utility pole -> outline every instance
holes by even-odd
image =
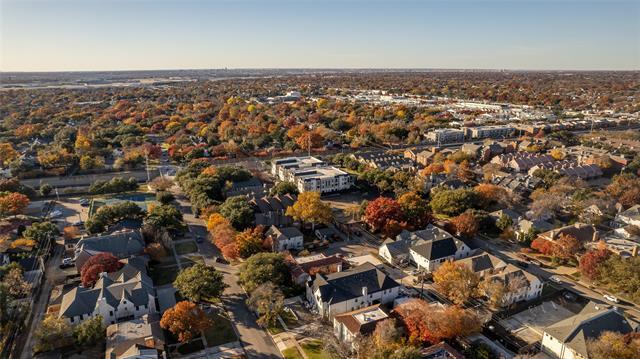
[[[150,181],[149,165],[148,158],[148,154],[145,150],[145,163],[147,178],[147,185]]]

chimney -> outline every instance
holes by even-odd
[[[631,257],[636,257],[638,253],[638,247],[637,245],[633,247],[631,255],[633,256]]]
[[[599,236],[598,237],[598,232],[594,227],[593,230],[592,241],[597,241]]]

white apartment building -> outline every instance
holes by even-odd
[[[294,183],[300,192],[305,192],[314,191],[322,193],[329,193],[349,189],[353,184],[353,177],[347,173],[333,166],[329,166],[321,160],[314,157],[307,156],[305,157],[293,157],[275,160],[273,161],[271,171],[274,176],[280,180]]]
[[[511,136],[516,130],[513,126],[506,126],[492,125],[490,126],[484,126],[470,127],[466,128],[466,133],[468,137],[473,139],[496,138],[502,138]]]
[[[425,136],[427,139],[437,143],[456,143],[464,141],[464,131],[456,129],[437,129],[427,133]]]

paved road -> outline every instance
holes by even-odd
[[[543,268],[530,262],[526,270],[548,281],[550,276],[559,276],[562,280],[561,286],[566,289],[573,291],[590,300],[598,303],[602,303],[608,305],[615,305],[605,300],[602,294],[585,286],[579,282],[575,281],[569,277],[565,276],[550,268]],[[513,249],[500,247],[492,241],[480,239],[476,238],[475,243],[480,247],[499,258],[508,261],[521,260]],[[622,309],[627,313],[637,318],[640,318],[640,311],[634,304],[625,302],[615,304],[618,308]]]
[[[214,266],[224,274],[225,283],[230,286],[225,291],[223,298],[224,307],[228,310],[232,322],[243,346],[249,358],[282,358],[281,354],[269,335],[256,323],[256,318],[245,305],[246,294],[238,283],[237,267],[215,262],[213,258],[222,256],[217,248],[207,240],[198,244],[200,254],[204,255],[206,264]],[[204,221],[192,214],[189,201],[182,195],[178,194],[176,199],[183,214],[185,222],[188,226],[190,232],[205,239],[208,235]]]

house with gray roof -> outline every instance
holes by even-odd
[[[144,350],[155,354],[157,359],[158,354],[165,352],[165,340],[163,331],[159,324],[159,318],[154,315],[144,315],[139,318],[109,325],[106,329],[106,346],[105,359],[139,358],[141,356],[130,356],[132,349],[136,347],[140,350]],[[137,350],[133,349],[134,353]]]
[[[629,225],[633,225],[640,228],[640,203],[631,207],[624,211],[617,214],[615,218],[616,222]]]
[[[279,252],[286,250],[299,250],[303,249],[303,240],[304,242],[303,234],[298,228],[294,227],[287,227],[279,228],[275,226],[271,226],[267,232],[266,231],[266,236],[271,239],[272,245],[273,250]]]
[[[78,241],[75,246],[75,253],[74,257],[77,270],[79,271],[87,260],[91,257],[99,253],[112,253],[116,258],[122,259],[143,254],[145,247],[144,238],[139,230],[128,230],[105,235],[98,235],[93,237],[83,238]]]
[[[430,224],[423,230],[412,232],[404,231],[397,236],[395,241],[391,240],[386,240],[379,249],[379,255],[391,264],[411,262],[419,268],[423,268],[429,271],[433,271],[442,263],[448,259],[460,259],[468,256],[473,252],[472,248],[463,241],[454,237],[454,236],[444,230]]]
[[[307,282],[306,295],[308,301],[314,304],[321,316],[333,318],[337,314],[348,312],[378,304],[384,304],[392,302],[398,296],[401,285],[371,263],[367,262],[359,266],[347,270],[326,275],[318,273],[313,281]]]
[[[291,226],[294,222],[293,218],[285,214],[288,207],[293,205],[297,199],[296,195],[287,194],[281,195],[259,197],[255,197],[249,201],[254,211],[254,219],[256,225],[270,226],[274,225],[279,227],[282,226]]]
[[[589,352],[587,344],[589,340],[597,339],[604,332],[609,331],[624,334],[638,331],[638,323],[627,318],[621,313],[614,308],[608,308],[592,302],[588,304],[576,315],[568,318],[544,328],[543,338],[541,344],[541,351],[546,354],[554,358],[568,359],[581,358],[589,358]]]
[[[91,317],[102,315],[104,325],[113,324],[122,321],[141,317],[146,314],[152,314],[157,312],[156,305],[156,293],[151,279],[146,273],[135,266],[127,263],[118,271],[111,273],[101,273],[99,279],[91,289],[79,286],[62,295],[58,316],[65,319],[71,324],[77,324]]]

